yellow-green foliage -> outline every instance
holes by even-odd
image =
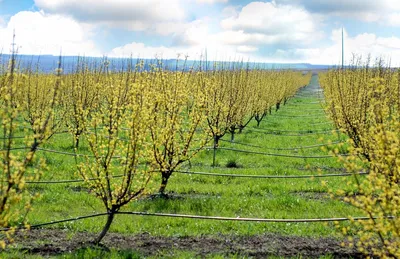
[[[31,207],[31,202],[35,195],[28,193],[25,189],[25,181],[38,179],[40,175],[40,171],[45,166],[43,161],[39,161],[35,169],[29,169],[30,164],[33,163],[34,155],[40,145],[53,134],[53,129],[56,108],[60,86],[60,74],[52,77],[52,81],[40,80],[32,79],[32,72],[21,73],[16,70],[14,55],[6,68],[0,64],[0,166],[0,228],[7,228],[11,227],[9,231],[1,231],[3,236],[0,242],[0,246],[4,247],[6,238],[12,241],[12,235],[17,224],[24,224],[26,215]],[[29,171],[29,177],[26,176]]]
[[[368,110],[373,105],[377,108],[384,105],[388,106],[398,114],[399,108],[400,92],[398,88],[399,83],[397,73],[387,70],[383,71],[383,68],[374,68],[364,67],[364,68],[344,70],[331,71],[321,75],[320,80],[327,102],[327,112],[341,130],[343,130],[353,141],[355,146],[361,148],[362,155],[368,159],[370,150],[375,148],[370,143],[363,141],[362,137],[369,134],[368,129],[374,124],[380,122],[378,116],[370,117]],[[379,100],[380,103],[374,105],[370,100],[373,99]]]
[[[146,165],[151,154],[150,150],[151,146],[147,141],[149,123],[151,122],[149,104],[151,97],[146,89],[146,85],[136,83],[127,72],[119,74],[107,74],[102,77],[102,86],[99,92],[99,107],[91,112],[90,116],[81,119],[78,123],[84,130],[82,134],[88,143],[92,156],[87,156],[83,161],[77,158],[78,170],[80,174],[97,197],[101,199],[108,213],[108,220],[103,230],[94,242],[99,243],[107,232],[114,218],[115,213],[119,211],[121,207],[144,194],[151,179],[152,168]],[[83,106],[77,109],[84,110]]]
[[[81,123],[92,116],[92,112],[99,108],[99,92],[102,91],[104,75],[100,72],[105,68],[100,65],[99,72],[91,71],[87,64],[82,60],[77,65],[77,70],[75,73],[65,76],[64,94],[61,99],[63,108],[66,115],[64,119],[66,125],[74,137],[73,143],[75,148],[79,148],[79,138],[84,131],[85,123]]]
[[[344,199],[363,211],[369,219],[365,221],[354,221],[350,227],[342,229],[345,234],[351,231],[356,232],[358,236],[351,244],[355,244],[359,250],[369,256],[374,256],[386,258],[400,258],[400,252],[400,152],[400,114],[399,105],[400,95],[399,71],[394,71],[380,67],[372,68],[365,67],[360,69],[331,71],[322,76],[321,80],[327,99],[327,109],[337,126],[349,135],[352,146],[350,150],[350,156],[343,160],[347,170],[354,172],[365,170],[369,172],[366,178],[356,177],[356,183],[355,187],[357,191],[355,197],[348,197]]]
[[[11,217],[22,213],[10,214],[9,207],[19,202],[24,181],[23,175],[38,146],[51,137],[55,132],[68,130],[71,134],[74,148],[79,152],[79,140],[83,139],[89,146],[90,156],[76,156],[77,170],[93,193],[102,201],[108,213],[107,223],[95,242],[100,242],[111,225],[115,214],[124,205],[153,190],[151,186],[153,173],[160,173],[162,181],[158,192],[163,193],[171,174],[200,151],[211,138],[217,141],[229,130],[243,129],[251,119],[260,115],[264,117],[271,107],[288,99],[311,79],[308,75],[303,75],[299,72],[283,71],[249,70],[241,65],[233,69],[219,69],[216,64],[213,71],[206,71],[195,69],[174,72],[162,70],[162,62],[152,66],[150,70],[144,68],[144,64],[140,62],[134,66],[128,65],[126,71],[116,72],[112,71],[111,64],[107,61],[97,66],[90,67],[84,60],[80,60],[74,73],[62,75],[61,66],[52,74],[41,74],[30,71],[24,74],[16,73],[1,73],[1,119],[4,138],[1,164],[4,190],[10,187],[12,191],[8,192],[3,191],[2,195],[12,197],[4,204],[1,226],[7,226]],[[30,150],[27,154],[14,156],[9,152],[14,145],[14,140],[6,137],[12,135],[18,125],[16,120],[25,121],[25,132]]]
[[[177,167],[191,158],[206,144],[208,135],[206,130],[205,117],[205,95],[202,91],[201,85],[196,83],[193,77],[196,77],[196,73],[192,72],[188,73],[163,71],[161,68],[154,68],[141,83],[145,86],[145,91],[149,92],[150,100],[147,102],[150,107],[149,123],[148,128],[151,141],[154,165],[161,174],[162,180],[159,192],[163,194],[169,178]]]
[[[299,88],[309,84],[311,73],[304,76],[300,72],[284,71],[249,70],[240,68],[236,70],[220,71],[215,71],[201,75],[201,83],[206,92],[206,109],[208,126],[217,146],[219,138],[225,135],[228,130],[237,128],[242,129],[246,126],[248,121],[255,117],[262,120],[271,107],[280,103],[294,95]]]

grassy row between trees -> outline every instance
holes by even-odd
[[[178,168],[191,159],[212,140],[214,148],[214,167],[216,151],[222,137],[229,131],[233,139],[235,132],[241,132],[254,118],[260,123],[273,107],[277,110],[301,87],[306,85],[312,75],[289,71],[250,70],[241,62],[225,68],[215,63],[212,70],[203,70],[203,66],[173,72],[162,70],[162,63],[156,63],[148,70],[141,61],[136,64],[127,61],[124,71],[115,71],[109,62],[93,65],[83,59],[78,62],[75,73],[63,75],[61,60],[54,74],[42,74],[32,69],[23,70],[17,69],[16,57],[12,56],[8,64],[3,65],[0,72],[1,112],[1,177],[0,222],[5,231],[5,235],[10,241],[16,226],[26,224],[27,214],[36,195],[26,189],[26,181],[37,181],[46,170],[58,170],[50,166],[45,160],[34,156],[45,143],[50,143],[59,135],[70,133],[75,163],[74,170],[85,182],[87,187],[102,203],[108,215],[108,220],[94,243],[98,244],[106,234],[116,214],[121,208],[145,195],[157,193],[163,197],[170,177]],[[160,183],[155,182],[159,173]]]

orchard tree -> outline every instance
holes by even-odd
[[[98,109],[92,111],[92,116],[82,121],[85,129],[83,135],[87,140],[92,156],[87,156],[83,161],[76,155],[76,160],[78,167],[78,171],[94,194],[101,200],[108,214],[106,222],[101,232],[93,242],[99,244],[108,231],[117,212],[125,205],[139,198],[146,193],[152,178],[152,169],[149,160],[151,148],[148,142],[148,123],[150,119],[150,111],[148,107],[149,98],[145,86],[127,78],[119,81],[118,75],[109,74],[103,78],[105,86],[100,94],[101,104]]]

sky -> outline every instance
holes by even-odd
[[[36,55],[92,56],[157,58],[170,59],[178,58],[198,59],[207,55],[208,60],[244,60],[254,62],[283,63],[304,63],[334,65],[341,64],[341,46],[342,28],[344,28],[345,62],[349,64],[354,56],[360,56],[365,59],[370,55],[372,59],[383,57],[394,66],[400,66],[400,0],[278,0],[260,1],[238,0],[0,0],[0,53],[10,53],[13,36],[15,30],[15,41],[19,54]]]

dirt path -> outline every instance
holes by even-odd
[[[304,257],[317,257],[323,255],[332,255],[337,258],[362,258],[355,250],[341,247],[339,241],[329,238],[323,238],[317,239],[269,234],[258,236],[251,236],[245,237],[216,235],[212,236],[188,237],[156,237],[148,234],[132,235],[126,235],[110,233],[106,235],[103,244],[108,248],[115,248],[119,250],[134,250],[139,252],[144,256],[156,256],[164,251],[178,250],[185,251],[191,251],[201,257],[211,254],[221,254],[230,255],[235,254],[245,256],[250,256],[256,258],[264,258],[269,255],[280,256],[295,256],[300,255]],[[43,229],[44,230],[33,230],[27,233],[19,233],[16,237],[16,242],[21,250],[26,250],[33,254],[39,254],[44,256],[57,255],[70,252],[88,246],[87,240],[92,240],[95,234],[89,233],[77,233],[72,236],[67,231]]]

